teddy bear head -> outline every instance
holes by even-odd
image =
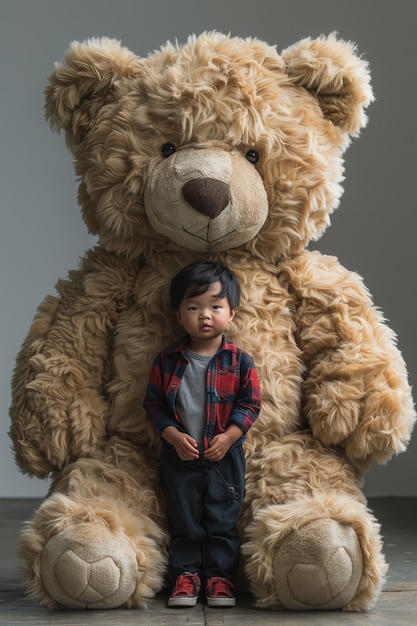
[[[354,45],[333,35],[300,41],[278,54],[275,48],[257,39],[226,36],[214,31],[191,37],[182,45],[169,43],[146,58],[139,58],[113,39],[93,39],[72,44],[63,64],[55,67],[46,90],[46,114],[54,130],[64,130],[79,179],[79,200],[86,225],[105,249],[132,259],[165,250],[189,250],[203,255],[241,248],[260,258],[274,262],[303,249],[312,240],[319,238],[329,223],[329,214],[337,207],[342,192],[343,154],[351,139],[366,123],[365,109],[373,99],[367,63],[357,56]]]

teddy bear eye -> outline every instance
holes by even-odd
[[[176,152],[176,148],[174,144],[169,142],[163,144],[161,149],[161,153],[164,158],[167,158]]]
[[[258,163],[259,159],[259,154],[256,150],[252,149],[251,149],[246,152],[245,156],[248,161],[254,164]]]

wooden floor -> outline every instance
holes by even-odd
[[[23,582],[19,574],[16,553],[19,531],[23,520],[30,518],[32,512],[39,504],[39,500],[29,499],[0,499],[0,624],[10,626],[21,624],[82,626],[95,624],[116,626],[120,625],[221,626],[225,624],[240,626],[247,624],[264,626],[282,624],[318,626],[325,624],[376,625],[380,626],[417,625],[417,499],[401,498],[382,498],[370,500],[370,507],[381,522],[387,560],[390,565],[388,581],[374,609],[366,614],[334,612],[280,612],[264,611],[254,608],[252,596],[239,595],[236,608],[222,609],[209,608],[203,602],[191,609],[169,609],[166,605],[166,595],[162,595],[150,602],[148,609],[121,609],[105,611],[59,611],[51,612],[25,597]]]

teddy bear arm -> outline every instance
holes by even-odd
[[[28,389],[27,385],[35,378],[31,362],[41,351],[58,306],[59,299],[49,295],[39,307],[30,329],[17,357],[12,382],[12,402],[10,408],[11,427],[9,432],[16,461],[21,470],[26,473],[42,478],[48,477],[51,467],[43,451],[43,431],[39,413],[30,408],[27,396]]]
[[[12,419],[11,436],[17,462],[23,471],[41,478],[62,467],[73,458],[88,456],[104,433],[104,423],[109,408],[104,392],[105,381],[108,376],[108,352],[112,327],[115,323],[116,308],[94,296],[86,296],[79,281],[70,279],[59,284],[60,297],[47,297],[40,307],[18,357],[13,382],[13,395],[10,413]]]
[[[343,315],[345,319],[343,337],[337,329],[339,320],[333,320],[333,332],[341,341],[334,340],[336,345],[318,351],[312,362],[303,386],[304,398],[304,409],[307,415],[314,435],[325,445],[342,445],[350,460],[368,465],[373,458],[382,463],[396,453],[404,451],[410,436],[415,417],[413,404],[404,363],[393,338],[377,311],[371,308],[363,318],[359,318],[347,309]]]
[[[397,346],[395,334],[385,325],[379,312],[371,309],[370,314],[375,320],[374,324],[375,332],[373,345],[374,349],[373,357],[367,364],[367,370],[363,372],[364,384],[364,395],[361,405],[361,413],[357,428],[347,437],[345,444],[345,452],[348,459],[353,463],[364,469],[374,460],[380,463],[385,463],[395,454],[404,452],[410,439],[416,417],[414,403],[405,363]]]
[[[397,347],[394,334],[385,323],[381,313],[374,307],[370,297],[360,278],[340,265],[336,259],[315,253],[305,253],[293,264],[298,273],[293,274],[296,293],[298,339],[306,368],[303,386],[303,409],[315,436],[325,445],[341,445],[351,461],[368,464],[372,458],[381,461],[387,460],[393,453],[403,451],[410,437],[415,415],[405,364]]]

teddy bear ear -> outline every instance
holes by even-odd
[[[118,98],[117,85],[124,78],[134,76],[138,70],[139,60],[135,55],[121,45],[119,41],[107,38],[88,40],[84,42],[73,42],[66,55],[64,64],[56,64],[54,70],[49,78],[49,83],[45,91],[45,117],[50,121],[52,129],[56,131],[65,130],[68,145],[73,148],[81,141],[86,131],[99,110],[106,104]]]
[[[356,46],[352,43],[339,39],[336,33],[332,33],[328,36],[322,36],[316,39],[307,38],[300,41],[282,52],[282,57],[286,64],[286,70],[290,80],[308,90],[316,97],[325,118],[329,120],[344,132],[354,135],[367,124],[366,108],[373,100],[370,76],[367,63],[357,55]]]

